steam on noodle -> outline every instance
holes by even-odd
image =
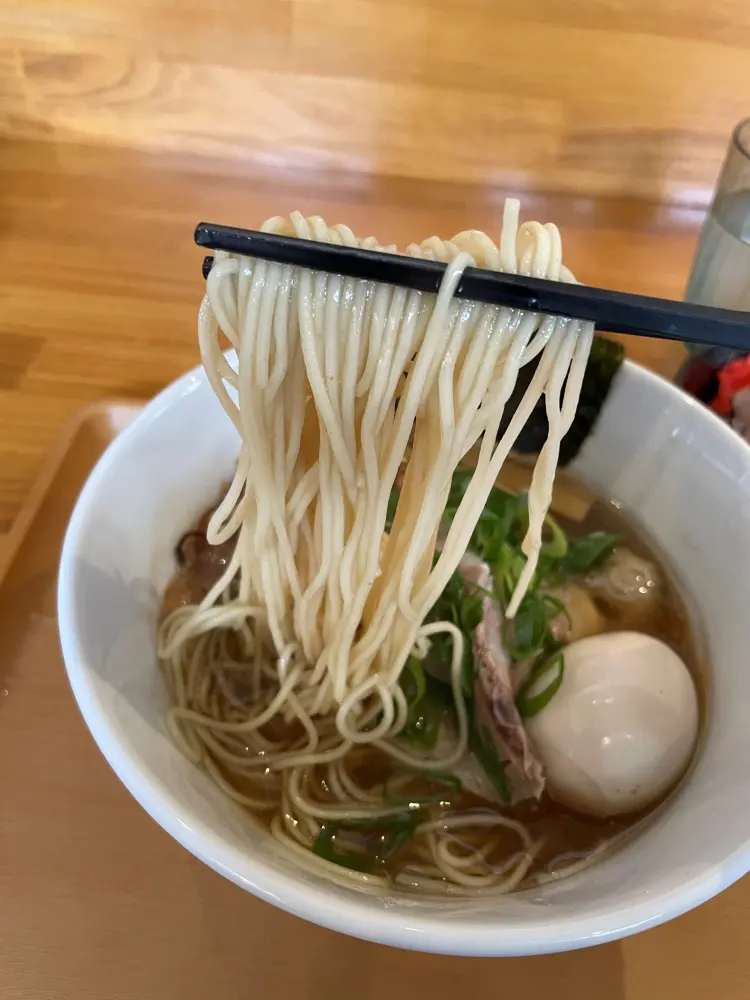
[[[534,405],[544,396],[550,431],[531,480],[525,566],[506,613],[512,618],[535,572],[562,437],[573,420],[594,329],[589,323],[454,299],[463,268],[473,265],[573,282],[562,261],[560,236],[555,225],[518,224],[518,202],[507,202],[499,248],[482,232],[462,232],[449,241],[432,238],[407,248],[407,254],[448,262],[438,295],[217,253],[199,315],[200,353],[210,383],[237,430],[242,444],[235,475],[207,530],[209,543],[237,540],[227,569],[199,606],[180,607],[162,622],[158,651],[174,700],[167,723],[178,746],[240,804],[271,813],[273,835],[309,867],[380,892],[389,884],[388,876],[354,871],[313,854],[311,848],[325,823],[371,821],[404,812],[404,806],[371,788],[361,775],[363,749],[377,750],[405,784],[415,772],[448,772],[467,750],[468,726],[461,681],[464,635],[451,621],[425,624],[425,618],[457,568],[499,472]],[[439,819],[425,817],[413,831],[422,858],[405,880],[418,889],[466,894],[511,890],[531,866],[536,846],[521,822],[474,808]],[[407,702],[398,679],[410,655],[422,659],[437,633],[446,633],[453,642],[451,681],[457,721],[453,743],[438,757],[419,755],[397,736],[406,722]],[[358,240],[347,227],[296,214],[267,221],[265,231],[379,250],[376,239]],[[445,538],[437,539],[452,477],[459,463],[479,441],[475,471]],[[516,833],[519,849],[504,871],[481,865],[499,828]],[[537,368],[507,428],[498,439],[503,413],[522,366],[535,359]],[[389,499],[399,477],[404,476],[391,533],[385,534]],[[236,351],[236,367],[222,352],[220,329]]]

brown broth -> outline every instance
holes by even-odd
[[[679,654],[690,671],[698,694],[701,718],[705,716],[706,674],[702,664],[703,641],[696,614],[691,612],[665,556],[658,548],[615,502],[600,499],[568,473],[558,470],[551,508],[562,527],[573,537],[596,531],[607,531],[619,535],[623,544],[636,555],[655,563],[664,581],[663,591],[650,616],[634,618],[627,607],[608,605],[605,631],[636,630],[662,640]],[[544,837],[544,845],[529,876],[545,871],[554,859],[587,855],[603,841],[622,834],[659,808],[660,802],[638,813],[607,819],[599,819],[575,813],[556,802],[545,792],[538,803],[526,803],[512,812],[525,822],[534,837]],[[559,492],[590,505],[584,517],[575,521],[556,512],[556,496]],[[671,788],[662,801],[673,792]]]
[[[638,622],[628,617],[627,610],[618,615],[610,613],[612,630],[634,628],[660,639],[676,651],[684,660],[701,692],[705,681],[701,661],[703,641],[696,627],[695,612],[691,612],[665,555],[659,551],[655,543],[647,538],[642,529],[636,528],[628,516],[615,503],[597,500],[591,507],[584,521],[577,525],[572,525],[563,519],[562,526],[573,536],[600,530],[611,532],[620,536],[623,545],[635,554],[655,563],[662,575],[665,583],[662,599],[651,618]]]
[[[637,630],[661,639],[682,657],[692,674],[698,691],[702,715],[705,702],[705,675],[701,668],[701,638],[694,615],[689,610],[665,558],[615,503],[597,497],[568,474],[560,472],[556,481],[552,510],[563,528],[573,537],[599,530],[615,533],[633,553],[655,564],[664,582],[660,597],[647,617],[638,616],[636,620],[627,605],[602,604],[599,609],[606,615],[602,631]],[[577,814],[557,803],[545,792],[538,802],[524,802],[510,809],[501,809],[463,791],[445,795],[451,809],[491,809],[525,822],[534,840],[543,838],[544,843],[522,888],[534,875],[544,873],[585,857],[605,842],[635,826],[659,804],[641,813],[604,820]],[[376,749],[358,748],[357,775],[367,787],[378,787],[393,773],[393,762]],[[498,843],[487,865],[503,870],[511,856],[518,856],[519,840],[512,831],[501,831],[497,836]],[[418,842],[412,839],[384,869],[394,877],[420,859]],[[185,577],[189,567],[182,567],[165,596],[165,613],[192,582]],[[511,462],[506,465],[500,484],[507,486],[509,476],[517,490],[528,470],[526,462]],[[334,800],[323,781],[310,780],[307,791],[321,802]],[[234,776],[225,775],[238,789],[258,797],[259,786],[243,788]],[[282,735],[275,720],[273,737],[278,740]],[[265,825],[268,821],[268,813],[256,817]],[[222,567],[231,554],[224,551]],[[291,740],[299,731],[287,733]],[[270,787],[267,794],[279,796]]]

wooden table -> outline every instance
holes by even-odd
[[[446,235],[471,226],[498,232],[502,194],[489,189],[360,178],[350,186],[336,178],[241,176],[224,165],[79,146],[7,142],[0,149],[0,533],[10,526],[43,454],[66,420],[85,403],[106,397],[147,398],[196,361],[195,318],[201,289],[200,252],[192,246],[192,227],[198,219],[249,225],[296,207],[397,242],[438,232]],[[112,970],[111,996],[185,996],[181,984],[190,983],[191,998],[205,978],[209,996],[266,1000],[279,996],[380,996],[384,990],[406,999],[420,989],[430,996],[455,997],[465,973],[471,997],[507,996],[644,1000],[668,997],[740,1000],[750,988],[748,917],[750,884],[745,881],[682,919],[639,937],[582,953],[519,961],[466,963],[378,949],[311,928],[260,903],[248,909],[255,923],[238,929],[233,939],[213,942],[210,962],[182,955],[180,969],[162,970],[171,987],[161,993],[138,965],[143,942],[109,940],[107,905],[87,889],[67,903],[71,917],[97,939],[81,941],[80,952],[52,961],[50,945],[11,957],[19,969],[39,966],[39,984],[57,968],[76,968],[79,981],[91,947],[92,960]],[[536,197],[525,204],[524,215],[561,224],[568,263],[582,280],[644,292],[679,294],[689,265],[698,220],[694,215],[643,203]],[[682,356],[675,344],[629,340],[630,355],[670,376]],[[211,875],[205,920],[239,889]],[[13,993],[14,972],[10,969],[11,997],[67,996],[64,984],[41,986],[34,995]],[[153,827],[154,850],[168,852],[167,838]],[[0,858],[0,885],[3,868],[13,859]]]

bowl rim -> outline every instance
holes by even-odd
[[[101,753],[130,794],[162,828],[195,857],[242,888],[288,912],[321,926],[369,941],[413,950],[467,956],[520,956],[558,952],[619,939],[667,921],[706,901],[742,876],[750,867],[750,841],[722,861],[662,895],[645,894],[641,903],[607,907],[588,916],[554,916],[545,924],[516,926],[498,910],[498,919],[481,924],[461,922],[460,917],[431,917],[419,913],[397,914],[393,908],[374,909],[362,903],[368,897],[352,892],[350,900],[331,896],[325,884],[287,873],[225,843],[210,827],[182,808],[171,793],[159,790],[146,768],[126,750],[108,722],[108,713],[87,680],[86,656],[76,628],[76,556],[88,513],[95,501],[99,485],[118,461],[123,450],[178,399],[193,393],[208,381],[199,365],[163,389],[110,444],[92,470],[77,499],[62,545],[57,592],[58,629],[66,671],[77,705]],[[620,375],[641,384],[643,391],[662,394],[665,405],[672,403],[693,410],[693,419],[710,422],[750,471],[750,447],[722,420],[671,382],[627,359]]]

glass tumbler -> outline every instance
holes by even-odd
[[[714,194],[714,198],[701,230],[685,293],[686,301],[733,309],[750,311],[750,117],[739,123],[733,132]],[[710,405],[717,391],[718,377],[728,363],[740,357],[742,353],[723,348],[709,348],[696,343],[687,347],[690,356],[677,375],[677,382]]]

